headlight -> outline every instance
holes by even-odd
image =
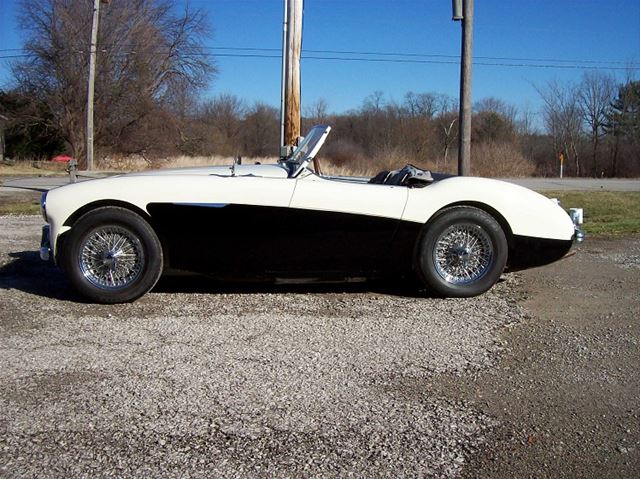
[[[46,192],[41,196],[40,205],[40,210],[44,221],[48,223],[48,220],[46,212],[46,201],[48,192]]]

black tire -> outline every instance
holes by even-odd
[[[80,218],[66,235],[60,263],[75,288],[83,295],[95,302],[108,304],[134,301],[152,289],[159,279],[163,269],[163,256],[161,243],[151,226],[139,215],[127,209],[119,207],[101,207],[87,213]]]
[[[438,294],[447,297],[472,297],[486,292],[497,282],[504,269],[508,254],[508,246],[505,234],[498,222],[489,214],[477,208],[460,206],[445,209],[434,219],[425,225],[418,241],[416,251],[416,270],[423,284]]]

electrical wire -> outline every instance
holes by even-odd
[[[338,61],[373,63],[417,64],[459,64],[459,56],[454,55],[436,54],[349,51],[333,50],[319,50],[309,49],[303,51],[301,58],[305,60]],[[527,58],[475,56],[473,65],[514,68],[574,69],[581,70],[627,70],[636,66],[638,62],[583,60],[572,60],[545,58]],[[211,57],[230,58],[260,58],[277,59],[282,58],[280,54],[270,54],[266,52],[279,52],[280,50],[276,48],[224,47],[202,47],[201,49],[223,51],[218,53],[200,52],[191,55]],[[0,59],[29,58],[35,55],[30,53],[0,55]],[[23,49],[0,49],[0,52],[27,51]],[[265,53],[221,53],[225,51],[263,52]],[[119,52],[118,55],[136,54],[134,50],[127,52]],[[169,53],[155,50],[152,54],[159,55]],[[369,56],[336,56],[334,55],[364,55]],[[521,63],[523,62],[549,62],[547,63]],[[626,65],[624,66],[610,66],[612,65]],[[388,58],[396,56],[401,58]],[[82,49],[77,51],[82,54]],[[324,53],[328,55],[317,55]]]

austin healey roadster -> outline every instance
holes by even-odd
[[[288,158],[273,164],[221,166],[142,172],[70,184],[43,194],[41,210],[45,220],[41,248],[42,259],[53,259],[64,271],[75,288],[93,302],[112,303],[133,301],[152,289],[164,271],[185,271],[209,275],[224,280],[346,280],[352,278],[413,277],[435,294],[450,297],[468,297],[482,294],[495,284],[505,269],[514,270],[543,265],[563,258],[584,235],[567,213],[555,202],[526,188],[492,179],[438,175],[409,165],[394,171],[384,171],[372,178],[322,176],[310,167],[331,129],[327,126],[315,126]]]

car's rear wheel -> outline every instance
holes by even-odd
[[[163,260],[161,243],[152,228],[141,216],[127,209],[118,207],[102,207],[85,214],[75,223],[64,243],[65,250],[61,259],[62,265],[76,289],[91,300],[101,303],[116,303],[133,301],[148,292],[157,282],[162,272]]]
[[[498,280],[507,262],[508,248],[506,237],[499,223],[489,214],[477,208],[471,207],[453,207],[445,210],[425,226],[417,246],[416,267],[419,276],[427,287],[441,295],[451,297],[469,297],[478,295],[490,289]]]

